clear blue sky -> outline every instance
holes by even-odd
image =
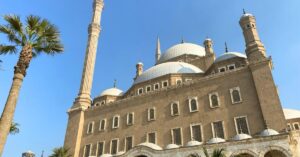
[[[160,36],[163,51],[180,41],[182,37],[188,42],[201,44],[206,36],[213,38],[215,52],[219,55],[224,52],[224,42],[227,41],[230,50],[244,52],[244,43],[242,33],[238,23],[243,8],[252,13],[256,16],[260,35],[268,54],[272,56],[275,67],[273,72],[275,81],[278,86],[282,105],[287,108],[300,109],[299,89],[300,71],[299,61],[300,55],[300,0],[283,1],[265,0],[223,0],[146,0],[106,0],[102,23],[103,31],[101,35],[98,50],[92,94],[93,98],[105,89],[113,86],[113,80],[117,79],[119,88],[126,90],[131,86],[135,71],[135,64],[139,61],[143,61],[146,70],[154,64],[154,55],[156,36]],[[18,14],[23,18],[30,14],[34,14],[48,19],[59,27],[62,34],[62,40],[65,46],[65,53],[54,57],[42,55],[33,60],[22,88],[15,115],[15,121],[21,124],[21,132],[8,138],[3,157],[19,157],[23,151],[33,150],[39,157],[43,149],[48,156],[54,147],[62,146],[68,117],[66,111],[72,104],[78,92],[87,39],[87,27],[91,18],[92,0],[0,0],[0,15],[11,14]],[[0,56],[3,61],[0,72],[0,112],[3,109],[11,83],[13,74],[13,67],[17,60],[17,55],[10,56]],[[0,42],[6,42],[6,38],[0,34]],[[4,20],[0,19],[2,25]]]

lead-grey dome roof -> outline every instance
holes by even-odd
[[[146,81],[165,75],[170,74],[178,74],[189,73],[203,73],[203,71],[197,67],[193,65],[187,63],[181,62],[167,62],[165,63],[159,64],[155,66],[154,66],[149,69],[145,71],[139,76],[135,79],[134,84],[140,83]]]
[[[201,46],[196,44],[188,43],[182,43],[175,45],[170,48],[164,53],[162,55],[158,61],[157,63],[161,63],[169,60],[176,57],[186,54],[194,55],[199,56],[205,56],[205,49]]]

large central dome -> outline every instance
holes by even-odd
[[[164,53],[158,61],[158,63],[161,63],[169,60],[176,57],[186,54],[200,56],[205,56],[205,50],[202,46],[190,43],[181,43],[176,45],[175,45],[170,48]]]
[[[203,71],[197,67],[193,65],[187,63],[181,62],[168,62],[160,64],[157,65],[152,67],[144,72],[139,76],[138,76],[134,82],[134,84],[135,84],[146,81],[165,75],[169,74],[186,73],[203,73]]]

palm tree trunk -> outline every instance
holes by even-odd
[[[6,142],[7,137],[9,133],[10,128],[13,118],[16,106],[19,93],[23,80],[24,76],[21,74],[15,74],[13,80],[13,81],[9,94],[6,104],[1,117],[0,124],[0,156],[2,155],[3,149]]]
[[[14,76],[12,84],[6,103],[0,119],[0,157],[2,156],[3,151],[6,140],[9,133],[10,127],[12,123],[17,102],[21,86],[24,78],[26,74],[26,70],[29,66],[30,62],[32,58],[32,46],[30,45],[25,45],[22,49],[21,53],[20,54],[19,59],[16,66],[15,67]]]

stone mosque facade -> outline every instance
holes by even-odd
[[[266,51],[257,31],[256,19],[252,14],[244,13],[239,21],[245,41],[245,53],[225,51],[221,56],[216,56],[213,47],[213,40],[205,39],[202,45],[191,43],[182,42],[172,46],[162,54],[159,39],[157,40],[155,56],[156,61],[155,66],[143,71],[143,63],[137,63],[133,85],[125,92],[115,87],[106,90],[92,100],[90,95],[93,77],[97,45],[100,32],[101,15],[104,5],[103,0],[94,0],[93,18],[89,28],[89,36],[80,89],[72,107],[68,111],[69,117],[64,146],[69,149],[72,157],[107,157],[111,156],[130,157],[183,157],[204,156],[203,148],[207,149],[210,154],[216,149],[224,148],[226,156],[231,157],[237,156],[248,157],[300,157],[300,134],[299,129],[300,115],[299,111],[282,108],[275,83],[272,74],[272,58],[267,56]]]

